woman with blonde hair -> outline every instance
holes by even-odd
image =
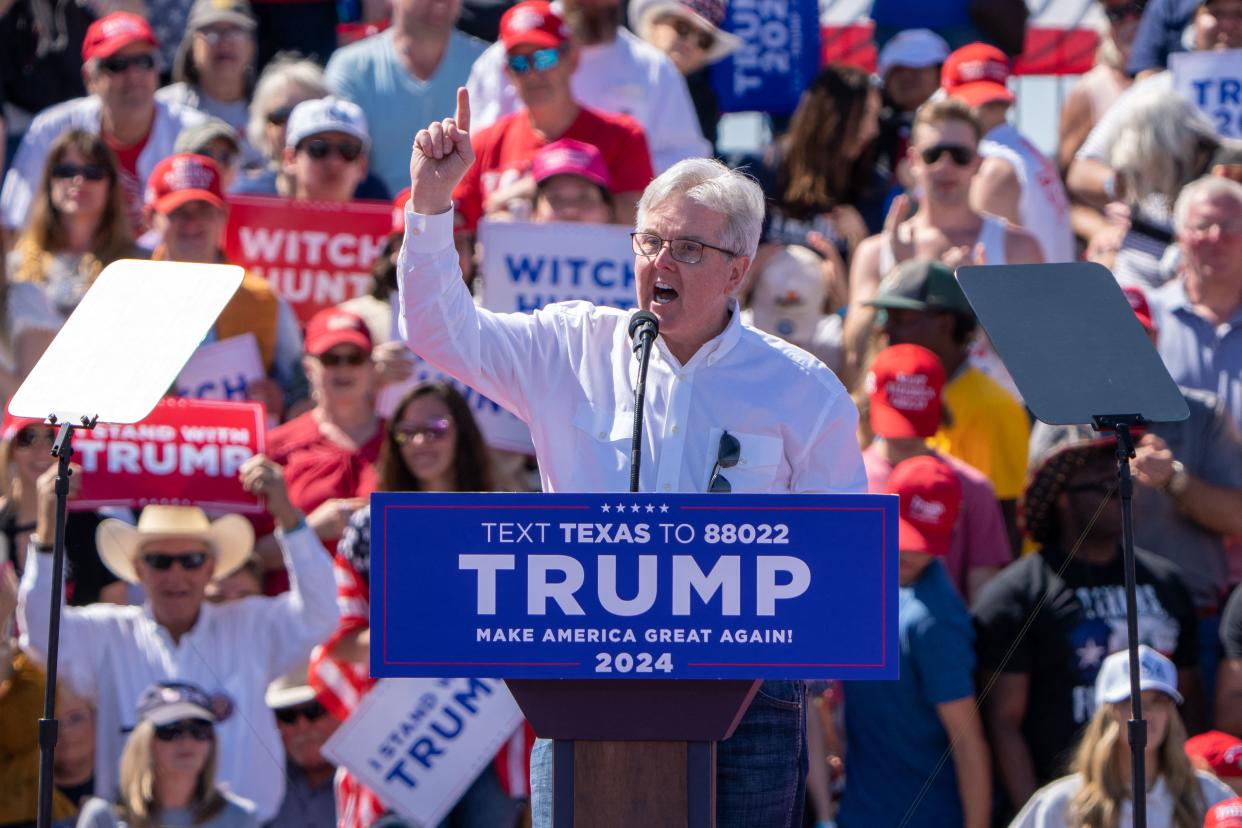
[[[101,137],[75,128],[60,135],[51,145],[41,185],[34,199],[26,226],[16,241],[8,261],[9,279],[14,283],[33,283],[41,288],[55,312],[62,318],[67,317],[104,267],[117,259],[133,257],[139,252],[134,243],[128,211],[115,157]]]
[[[1127,724],[1130,714],[1129,655],[1123,650],[1105,658],[1095,681],[1096,712],[1084,731],[1071,766],[1073,772],[1036,792],[1011,824],[1009,828],[1123,828],[1132,824],[1131,763]],[[1194,770],[1184,751],[1186,732],[1176,707],[1183,700],[1177,689],[1177,669],[1170,660],[1144,644],[1138,650],[1143,715],[1148,727],[1144,760],[1148,828],[1201,828],[1208,807],[1234,796],[1233,791],[1207,772]]]
[[[158,826],[200,826],[204,828],[255,828],[257,821],[250,804],[222,790],[215,785],[217,750],[211,701],[197,686],[176,682],[161,682],[145,690],[138,706],[139,721],[129,737],[121,757],[119,794],[115,804],[95,797],[87,802],[78,818],[77,828],[154,828]]]

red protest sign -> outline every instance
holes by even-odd
[[[303,326],[320,310],[371,292],[370,267],[385,246],[392,224],[392,206],[386,202],[357,201],[341,204],[299,201],[283,198],[252,196],[230,196],[229,218],[225,233],[225,253],[229,261],[268,279],[276,293],[288,301]]]
[[[72,509],[95,509],[105,506],[140,506],[151,504],[196,505],[209,510],[223,510],[257,514],[264,511],[257,498],[243,489],[238,477],[240,465],[251,456],[264,450],[265,411],[259,403],[233,403],[177,398],[164,399],[143,421],[129,425],[101,424],[91,431],[79,430],[73,439],[74,459],[83,467],[81,495],[70,502]]]

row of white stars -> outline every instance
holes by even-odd
[[[636,503],[629,506],[630,513],[640,513],[645,508]],[[610,513],[614,508],[611,504],[605,503],[600,506],[603,513]],[[618,513],[625,513],[627,506],[622,503],[617,503],[614,510]],[[645,509],[645,513],[654,513],[657,509],[656,505],[650,504],[646,504]],[[669,512],[669,507],[662,503],[658,508],[659,512],[662,514]]]

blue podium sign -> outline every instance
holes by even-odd
[[[898,676],[897,499],[890,495],[496,494],[383,493],[372,495],[371,670],[376,677],[629,678],[719,679],[800,678],[893,679]]]

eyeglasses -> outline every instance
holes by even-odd
[[[971,148],[959,145],[945,144],[937,144],[920,151],[920,155],[924,163],[928,165],[935,164],[947,152],[954,163],[959,166],[967,166],[975,159],[975,151]]]
[[[522,55],[510,55],[507,59],[507,66],[516,74],[525,74],[532,71],[537,72],[543,72],[556,67],[560,60],[560,50],[556,48],[545,48],[534,51],[530,56]]]
[[[1144,11],[1146,4],[1146,0],[1131,0],[1133,1],[1121,6],[1104,6],[1104,12],[1108,20],[1112,23],[1118,23],[1130,17],[1141,17]]]
[[[720,473],[722,469],[727,469],[736,466],[740,459],[740,443],[737,438],[725,431],[721,436],[716,459],[708,485],[708,493],[731,493],[732,489],[729,481]]]
[[[712,34],[694,26],[686,20],[679,18],[674,18],[668,23],[680,39],[687,39],[692,38],[698,47],[704,51],[710,50],[715,42],[715,38]]]
[[[71,179],[80,176],[89,181],[101,181],[107,177],[108,171],[104,166],[93,164],[80,165],[63,162],[54,165],[51,170],[51,177],[55,179]]]
[[[194,571],[203,567],[209,557],[209,553],[203,552],[196,552],[180,554],[173,554],[157,552],[143,553],[142,559],[147,566],[154,570],[163,572],[171,569],[174,564],[179,564],[184,571]]]
[[[327,711],[317,700],[305,704],[291,707],[282,708],[274,710],[274,714],[278,722],[287,725],[295,724],[299,717],[305,717],[308,722],[315,722],[324,716]]]
[[[218,28],[207,28],[196,30],[195,35],[202,37],[208,45],[214,46],[224,42],[238,43],[248,38],[251,34],[242,28],[233,26]]]
[[[370,361],[370,355],[360,350],[352,350],[347,353],[335,353],[327,352],[316,357],[322,366],[330,368],[346,365],[352,367],[359,367]]]
[[[120,74],[132,67],[145,71],[150,71],[155,68],[156,60],[153,54],[148,53],[129,57],[116,55],[101,59],[99,63],[100,68],[110,74]]]
[[[671,255],[674,260],[686,264],[696,264],[700,262],[705,248],[716,250],[732,258],[739,255],[723,248],[690,239],[678,239],[666,240],[652,233],[636,232],[631,234],[634,252],[654,260],[667,243]]]
[[[266,120],[271,124],[277,126],[281,126],[286,124],[294,107],[292,106],[287,106],[274,110],[266,115]]]
[[[395,441],[400,445],[405,445],[414,442],[418,437],[423,436],[425,442],[435,442],[446,436],[453,426],[452,421],[446,418],[442,418],[428,421],[419,425],[406,425],[394,427],[393,434]]]
[[[212,738],[214,730],[211,722],[201,719],[188,719],[155,727],[154,732],[157,739],[164,742],[170,742],[175,741],[187,734],[196,741],[207,741]]]
[[[362,147],[361,143],[354,141],[333,142],[316,138],[305,142],[301,148],[310,157],[315,160],[323,160],[334,152],[347,163],[356,161],[362,153]]]
[[[15,446],[19,448],[29,448],[39,443],[43,444],[50,447],[54,444],[55,435],[52,429],[27,428],[18,432],[14,439]]]

